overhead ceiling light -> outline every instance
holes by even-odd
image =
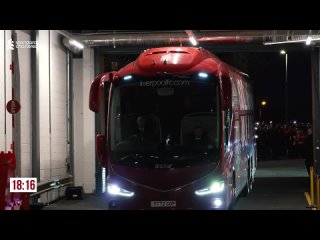
[[[186,33],[188,37],[190,42],[193,46],[197,46],[198,45],[198,41],[197,41],[195,36],[192,30],[185,30]]]
[[[189,40],[193,46],[197,46],[198,44],[197,40],[193,37],[190,37]]]
[[[306,41],[306,45],[310,45],[312,40],[313,39],[309,36]]]
[[[70,44],[75,46],[79,48],[79,49],[83,49],[84,48],[83,44],[80,43],[74,40],[69,40],[69,42]]]

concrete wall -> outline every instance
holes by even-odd
[[[15,98],[20,102],[21,106],[20,112],[16,114],[16,131],[17,131],[15,144],[16,154],[17,159],[19,159],[17,166],[17,174],[22,177],[27,177],[32,176],[32,109],[32,95],[31,72],[31,49],[29,48],[17,49],[18,53],[18,61],[16,64],[20,71],[15,71],[15,76],[17,81],[15,85]],[[31,37],[30,33],[25,31],[16,31],[17,41],[30,41]]]
[[[51,178],[60,178],[67,175],[66,167],[67,149],[67,88],[67,54],[65,48],[62,46],[61,41],[59,34],[55,31],[51,31],[50,38],[51,36],[51,47],[50,54],[51,52],[50,67],[51,91]]]
[[[17,159],[17,175],[23,177],[39,177],[40,183],[67,176],[66,158],[68,153],[67,144],[67,59],[67,51],[62,44],[61,37],[56,31],[42,30],[36,31],[37,46],[35,50],[28,48],[8,49],[8,41],[13,33],[19,42],[32,40],[31,31],[8,31],[0,30],[0,151],[10,151],[12,142],[14,139]],[[74,160],[73,167],[75,174],[75,185],[83,186],[86,193],[94,193],[95,187],[95,114],[88,109],[88,100],[90,85],[94,77],[94,49],[85,48],[83,52],[83,59],[73,59],[73,117],[74,125],[72,126],[74,143]],[[6,104],[12,97],[12,82],[14,78],[15,97],[21,104],[21,111],[15,115],[16,125],[13,132],[12,123],[12,116],[6,110]],[[15,74],[13,78],[10,66],[13,58],[15,62]],[[56,193],[50,193],[50,200],[54,199],[60,194]]]
[[[83,51],[83,112],[83,127],[84,135],[83,139],[84,143],[84,148],[83,146],[84,153],[83,166],[85,170],[84,183],[84,190],[87,192],[93,192],[95,189],[95,113],[90,110],[88,106],[89,93],[90,85],[94,78],[94,49],[85,48]]]
[[[80,59],[74,59],[73,62],[72,72],[73,80],[73,94],[74,92],[73,105],[74,106],[73,110],[74,128],[73,127],[74,135],[74,176],[75,184],[82,186],[84,183],[83,178],[84,174],[83,161],[83,62],[82,58]]]
[[[38,84],[38,97],[37,101],[39,104],[39,121],[39,146],[36,147],[40,153],[40,182],[47,181],[51,179],[51,148],[50,125],[50,71],[49,53],[50,49],[49,40],[49,35],[50,31],[40,30],[37,41],[38,45],[37,47],[38,52],[37,56],[38,66],[37,71],[39,76],[37,80]]]
[[[5,117],[6,119],[5,113],[6,115],[5,106],[5,95],[6,91],[5,86],[5,73],[4,75],[5,67],[5,63],[4,63],[6,56],[5,49],[4,36],[4,32],[2,29],[0,32],[0,117],[0,151],[4,151],[6,150],[5,143]]]
[[[65,161],[67,157],[66,142],[66,135],[67,137],[66,126],[67,122],[66,117],[66,96],[67,76],[66,53],[65,49],[62,48],[59,36],[56,31],[41,30],[38,37],[39,47],[39,52],[38,57],[39,65],[37,70],[39,73],[38,85],[39,101],[39,130],[40,140],[39,144],[40,156],[40,181],[47,181],[65,176],[67,175]]]

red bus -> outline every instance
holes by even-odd
[[[247,195],[251,190],[256,168],[256,146],[254,136],[253,101],[251,88],[246,75],[225,63],[208,51],[201,48],[185,47],[164,47],[145,50],[136,60],[116,72],[111,72],[98,76],[92,83],[90,91],[89,108],[101,116],[101,133],[97,137],[97,152],[100,162],[107,170],[107,196],[110,209],[230,209],[239,194]]]

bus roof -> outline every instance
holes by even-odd
[[[237,69],[225,63],[209,51],[202,48],[188,47],[162,47],[160,48],[154,48],[146,50],[138,56],[136,60],[128,64],[117,72],[118,77],[120,77],[131,74],[146,76],[154,76],[160,74],[188,74],[197,71],[206,71],[217,75],[220,72],[227,72],[232,71],[247,77],[249,76],[243,73]]]

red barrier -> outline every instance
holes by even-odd
[[[10,193],[10,190],[9,181],[11,177],[15,177],[16,163],[15,154],[14,154],[10,152],[6,153],[2,152],[0,154],[0,210],[8,209],[9,210],[28,210],[29,208],[29,194],[27,193]]]

